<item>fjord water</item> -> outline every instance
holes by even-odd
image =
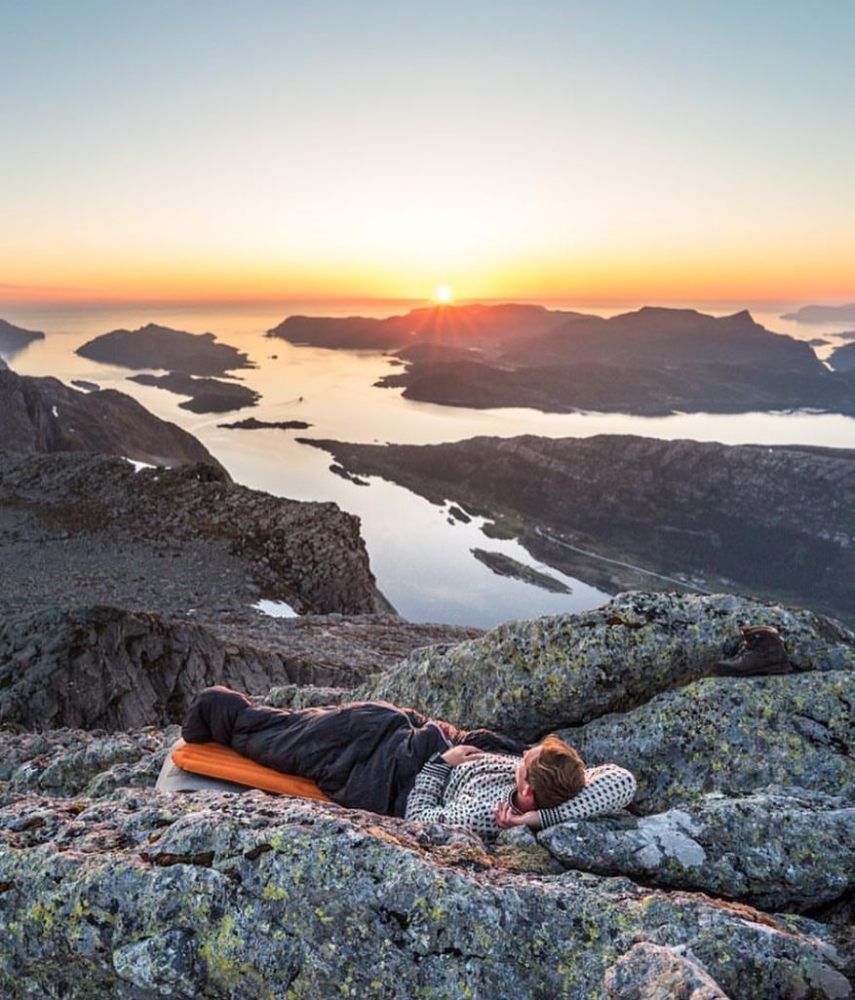
[[[405,312],[419,302],[306,303],[170,306],[145,305],[2,308],[3,317],[20,326],[44,331],[48,336],[6,360],[23,375],[52,375],[68,383],[78,378],[127,392],[160,417],[175,422],[200,438],[240,484],[300,500],[333,501],[359,517],[379,586],[401,614],[410,619],[490,626],[504,620],[593,607],[608,599],[605,593],[538,563],[516,542],[488,539],[481,531],[481,518],[464,525],[448,515],[448,503],[441,508],[396,485],[371,477],[369,487],[359,486],[330,472],[330,455],[296,442],[298,436],[376,443],[440,443],[481,435],[509,436],[526,433],[555,437],[616,433],[740,444],[809,444],[836,447],[855,447],[855,418],[814,413],[682,414],[656,418],[604,413],[546,414],[523,408],[478,410],[407,401],[398,389],[377,389],[372,383],[394,368],[381,352],[338,351],[296,346],[263,335],[288,315],[384,315]],[[229,414],[194,414],[178,406],[184,397],[128,381],[129,370],[86,360],[73,352],[88,339],[118,327],[136,328],[150,321],[195,333],[208,332],[246,352],[259,367],[236,374],[263,397],[257,407]],[[571,594],[554,594],[529,584],[497,576],[470,554],[475,547],[504,553],[528,565],[542,568],[571,588]],[[821,359],[843,341],[832,336],[847,324],[801,324],[780,319],[785,308],[751,311],[756,320],[770,329],[806,340],[821,337],[831,342],[816,349]],[[266,421],[303,420],[313,425],[308,431],[228,430],[217,426],[250,416]],[[573,305],[569,308],[609,315],[627,310]],[[705,309],[719,315],[742,307]]]

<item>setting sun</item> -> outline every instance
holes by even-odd
[[[451,302],[453,298],[452,290],[450,286],[444,284],[437,287],[433,296],[437,302],[441,304],[447,304]]]

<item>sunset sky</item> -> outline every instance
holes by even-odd
[[[703,2],[503,2],[409,3],[176,0],[52,2],[1,0],[0,300],[60,299],[424,297],[444,283],[459,297],[604,300],[855,300],[855,4],[852,0]]]

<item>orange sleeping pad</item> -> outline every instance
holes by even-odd
[[[298,796],[326,801],[332,801],[312,780],[282,773],[274,769],[259,764],[220,744],[210,743],[183,743],[172,752],[172,760],[179,767],[187,771],[240,784],[274,793]]]

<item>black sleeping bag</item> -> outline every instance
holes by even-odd
[[[490,752],[519,753],[524,747],[515,740],[484,730],[465,732],[445,723],[434,722],[413,709],[402,709],[386,702],[357,702],[338,706],[288,710],[259,705],[243,694],[218,686],[202,691],[187,711],[181,734],[187,743],[217,742],[258,763],[282,772],[312,779],[333,800],[343,806],[365,809],[387,815],[403,816],[409,794],[419,771],[434,753],[445,751],[451,744],[470,743]]]

